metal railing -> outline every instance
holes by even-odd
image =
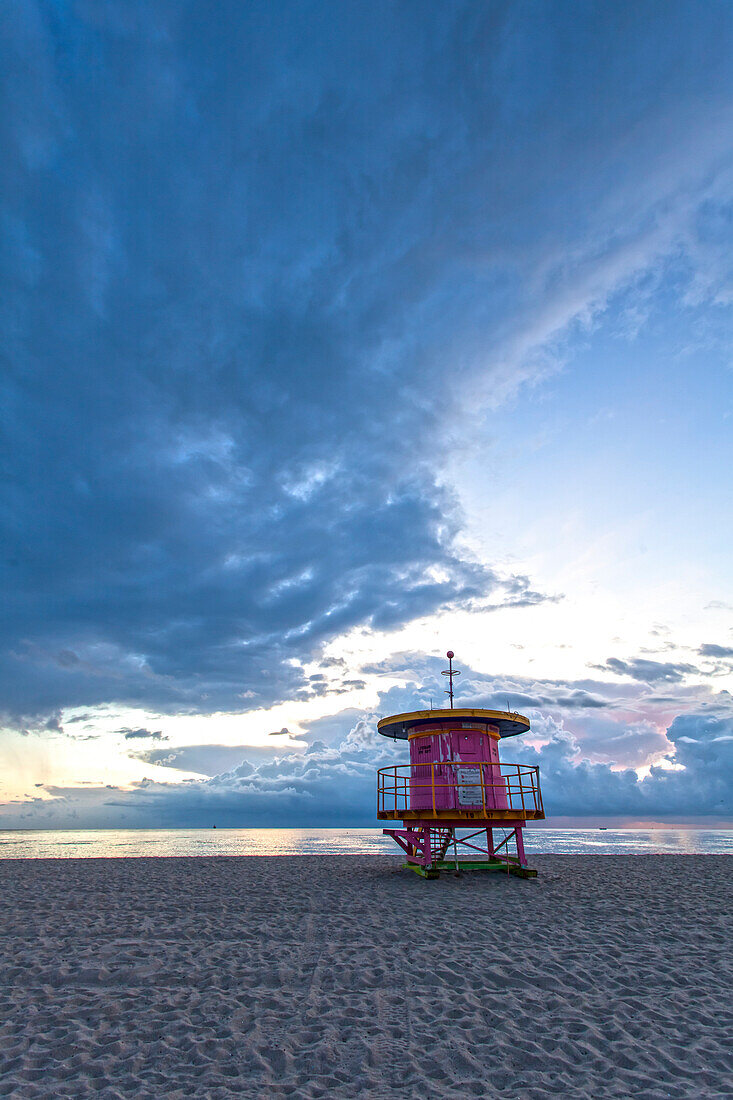
[[[464,761],[438,762],[398,765],[378,770],[377,797],[377,815],[400,816],[403,811],[426,811],[435,815],[442,814],[482,811],[490,815],[499,811],[512,811],[521,815],[544,816],[538,767],[529,765]]]

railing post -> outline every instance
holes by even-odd
[[[436,813],[435,783],[435,765],[431,762],[431,776],[432,798],[432,804],[434,816]]]

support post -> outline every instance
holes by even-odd
[[[516,826],[515,831],[517,853],[520,865],[520,866],[525,867],[527,866],[523,842],[523,828],[520,826]]]

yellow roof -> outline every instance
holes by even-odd
[[[497,726],[502,737],[513,736],[527,731],[530,727],[529,719],[522,715],[514,712],[469,708],[457,708],[456,709],[430,710],[405,713],[386,717],[380,720],[377,727],[380,734],[397,739],[407,739],[410,730],[419,724],[432,720],[443,722],[447,719],[463,720],[470,719]]]

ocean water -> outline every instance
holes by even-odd
[[[332,854],[400,854],[397,846],[378,829],[208,829],[33,830],[0,831],[0,858],[49,858],[170,856],[206,856]],[[658,829],[528,829],[524,832],[527,853],[584,854],[662,853],[675,854],[733,854],[733,830],[680,828]]]

